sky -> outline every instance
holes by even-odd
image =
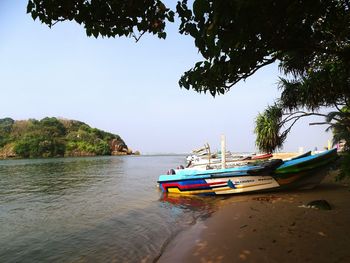
[[[86,36],[84,28],[73,22],[58,23],[51,29],[37,21],[33,21],[30,15],[26,14],[26,0],[10,1],[0,0],[0,118],[9,117],[18,120],[32,118],[41,119],[47,116],[79,120],[91,126],[120,135],[131,149],[138,150],[142,153],[186,153],[208,142],[213,150],[220,149],[220,134],[226,135],[227,149],[236,152],[255,152],[254,122],[258,113],[263,111],[267,105],[271,105],[280,94],[277,88],[279,72],[276,64],[265,67],[246,80],[239,83],[226,94],[214,98],[208,94],[200,94],[180,88],[178,82],[181,74],[192,67],[201,57],[194,45],[192,38],[180,35],[175,24],[167,26],[168,39],[162,40],[150,35],[144,35],[137,44],[133,38],[90,38]],[[308,126],[311,121],[324,121],[318,118],[307,118],[295,125],[284,146],[283,151],[298,151],[300,146],[305,150],[322,149],[333,135],[325,132],[325,126]]]

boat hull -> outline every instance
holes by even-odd
[[[247,192],[252,191],[257,191],[275,188],[280,186],[272,176],[245,176],[237,176],[216,178],[200,179],[183,180],[179,181],[165,182],[160,182],[159,186],[163,192],[171,193],[175,193],[189,195],[216,195],[231,194]]]

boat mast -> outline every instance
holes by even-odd
[[[225,135],[221,135],[221,168],[224,169],[226,168],[226,144]]]

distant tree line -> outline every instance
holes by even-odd
[[[40,120],[31,119],[20,121],[16,121],[10,118],[0,119],[0,151],[5,148],[9,148],[16,156],[24,158],[50,157],[73,156],[100,155],[110,155],[112,150],[110,146],[112,140],[116,139],[125,145],[124,141],[118,135],[110,133],[94,128],[80,121],[59,119],[52,117],[47,117]]]

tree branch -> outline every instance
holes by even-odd
[[[302,113],[301,115],[290,117],[293,115],[295,115],[295,113],[293,113],[280,123],[283,123],[283,125],[288,122],[294,119],[298,119],[297,120],[301,118],[302,117],[310,116],[314,115],[317,116],[327,117],[327,115],[318,113],[313,113],[299,112],[295,112],[298,113]]]
[[[293,119],[294,118],[296,117],[294,115],[298,114],[302,114],[304,115],[309,113],[302,111],[295,111],[297,112],[287,113],[282,114],[285,115],[289,115],[283,120],[281,121],[284,123],[285,123]],[[292,117],[293,116],[295,117]]]
[[[263,67],[272,63],[276,61],[276,58],[270,58],[272,59],[268,59],[263,63],[255,67],[251,72],[247,73],[245,73],[240,77],[236,80],[230,84],[225,86],[224,88],[229,89],[243,79],[243,80],[254,74],[256,71]]]
[[[339,105],[335,104],[334,105],[339,112],[341,112],[341,109],[337,106]]]
[[[136,43],[140,40],[140,38],[147,32],[146,31],[142,32],[139,36],[140,37],[136,37],[135,33],[132,33],[132,37],[135,39]]]
[[[62,22],[66,20],[67,19],[57,19],[55,22],[50,25],[50,28],[55,25],[59,22]]]
[[[326,122],[316,122],[314,123],[309,123],[309,126],[316,125],[326,125],[327,124],[332,125],[332,123]]]
[[[281,135],[281,137],[285,137],[290,131],[291,129],[298,120],[302,117],[304,116],[298,116],[300,117],[296,118],[290,126],[290,127],[285,130]]]

